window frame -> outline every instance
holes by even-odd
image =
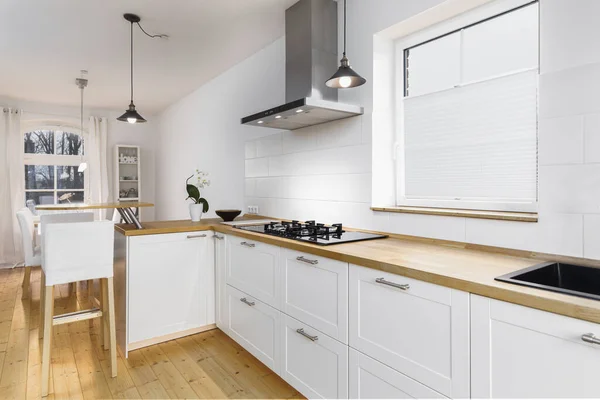
[[[537,70],[539,79],[540,62],[539,51],[540,45],[539,0],[499,0],[479,7],[451,19],[429,26],[424,29],[394,41],[395,61],[395,74],[398,78],[395,83],[395,139],[393,152],[395,167],[395,203],[397,207],[424,207],[461,210],[471,210],[501,212],[537,212],[539,199],[539,177],[536,183],[536,198],[534,202],[525,202],[497,199],[499,201],[480,200],[473,198],[466,200],[447,199],[407,198],[405,191],[406,174],[404,144],[404,100],[406,93],[407,78],[406,73],[406,50],[410,49],[463,30],[472,26],[480,24],[525,7],[535,5],[538,9],[538,60],[537,67],[521,69],[478,80],[466,82],[460,82],[460,87],[487,81],[527,71]],[[537,133],[536,145],[539,149],[539,133]],[[536,160],[536,169],[539,175],[539,160]],[[539,97],[537,119],[539,120]],[[409,96],[412,98],[426,94]]]
[[[24,197],[26,202],[27,193],[49,193],[53,194],[54,204],[58,204],[58,192],[82,192],[84,204],[89,198],[89,170],[84,173],[84,189],[58,189],[58,180],[57,167],[62,166],[78,166],[83,162],[89,163],[86,149],[87,135],[86,129],[82,130],[73,124],[61,121],[41,121],[37,122],[31,121],[22,124],[21,129],[21,138],[22,142],[26,133],[37,130],[47,130],[60,131],[77,134],[82,137],[84,155],[66,155],[56,154],[57,149],[56,144],[56,135],[54,138],[54,154],[43,154],[25,153],[23,147],[23,167],[30,165],[54,166],[54,184],[52,189],[27,189],[26,180],[26,176],[23,176],[24,186]]]

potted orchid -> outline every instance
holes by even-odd
[[[186,189],[188,196],[186,199],[192,199],[193,203],[189,204],[189,209],[191,220],[195,222],[200,221],[202,214],[208,212],[209,208],[209,204],[205,198],[200,197],[200,189],[210,186],[210,181],[208,178],[208,173],[196,169],[196,172],[186,179]],[[191,178],[196,178],[194,183],[190,183]]]

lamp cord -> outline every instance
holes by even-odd
[[[164,34],[158,34],[152,35],[146,32],[143,28],[139,22],[136,22],[139,27],[143,33],[147,35],[148,37],[153,38],[168,38],[168,35]]]
[[[133,103],[134,94],[133,81],[133,29],[133,23],[131,23],[130,32],[131,37],[130,40],[130,72],[131,92],[131,103]]]
[[[343,45],[343,54],[345,57],[346,53],[346,0],[344,0],[344,26]]]

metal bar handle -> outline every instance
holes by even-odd
[[[318,340],[318,336],[313,336],[306,333],[303,328],[300,328],[296,330],[296,332],[307,338],[312,341],[316,341]]]
[[[244,241],[240,243],[241,245],[252,248],[256,246],[254,243],[251,243]]]
[[[581,336],[581,340],[582,340],[585,342],[597,345],[600,345],[600,338],[596,337],[593,333],[586,333],[588,334],[584,334]]]
[[[297,258],[296,256],[296,260],[304,262],[309,264],[314,265],[318,264],[318,260],[311,260],[306,258],[302,256],[298,256]]]
[[[248,301],[247,298],[241,298],[240,301],[248,305],[249,306],[254,306],[255,304],[255,302]]]
[[[212,237],[219,240],[223,240],[224,238],[224,236],[216,235],[216,234]]]
[[[382,284],[397,288],[403,290],[407,290],[411,287],[410,286],[409,284],[400,284],[389,281],[388,281],[384,278],[376,278],[375,282]]]
[[[191,239],[198,238],[206,237],[208,235],[204,234],[199,234],[195,235],[187,235],[187,239]]]

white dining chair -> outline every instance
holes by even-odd
[[[19,224],[21,233],[24,256],[24,276],[22,286],[22,298],[27,298],[30,290],[30,284],[31,268],[36,267],[41,265],[41,258],[40,247],[34,244],[35,231],[33,215],[28,208],[23,208],[17,212],[17,217]]]
[[[91,212],[67,212],[65,213],[45,214],[40,217],[40,239],[43,235],[44,227],[52,223],[59,223],[82,222],[89,222],[94,221],[94,214]],[[69,295],[76,293],[77,282],[69,284]],[[92,296],[93,281],[87,281],[88,291],[88,296]]]
[[[113,277],[113,258],[114,224],[110,221],[55,223],[43,225],[42,244],[42,300],[44,304],[40,327],[40,337],[43,337],[42,352],[42,397],[48,396],[52,326],[73,322],[100,318],[100,330],[104,347],[110,349],[111,377],[117,377],[115,311]],[[59,315],[54,315],[54,286],[91,279],[101,279],[101,295],[100,307]]]

